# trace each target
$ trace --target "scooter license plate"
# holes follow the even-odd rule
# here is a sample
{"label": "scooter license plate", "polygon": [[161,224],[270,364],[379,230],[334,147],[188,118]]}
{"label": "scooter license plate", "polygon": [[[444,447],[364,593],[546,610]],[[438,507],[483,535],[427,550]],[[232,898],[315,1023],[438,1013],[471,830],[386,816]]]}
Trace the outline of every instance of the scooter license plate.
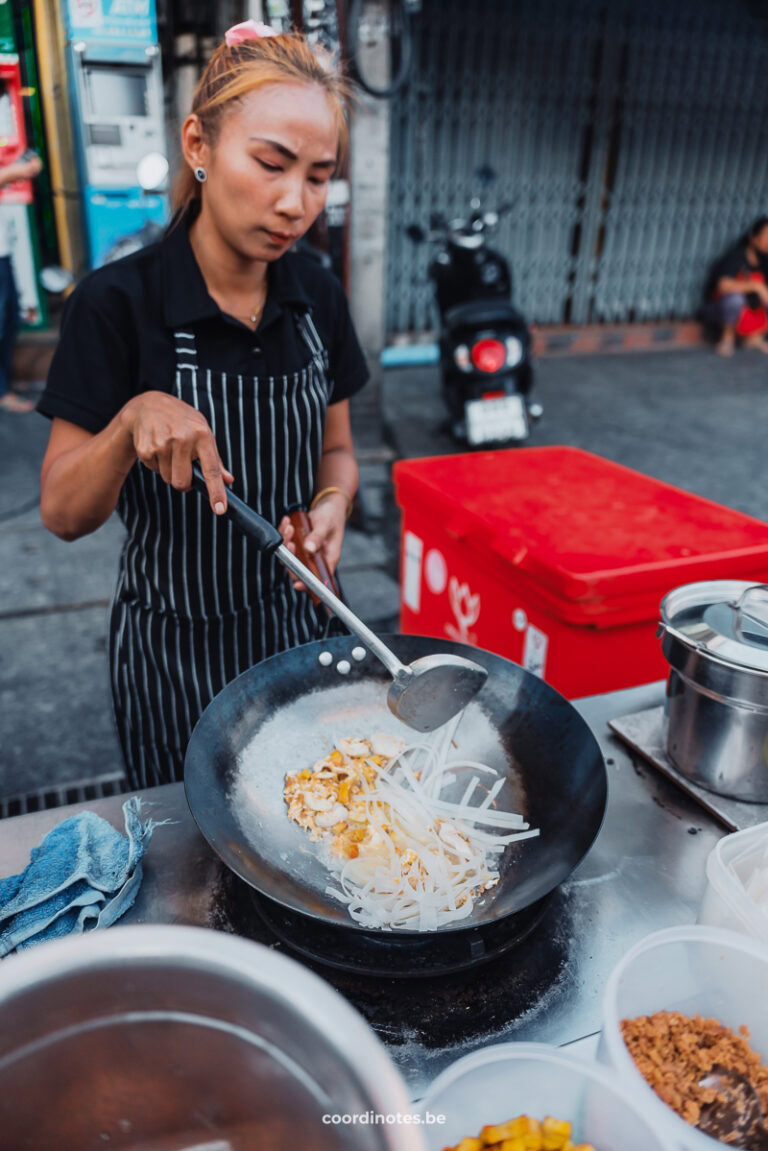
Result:
{"label": "scooter license plate", "polygon": [[473,445],[500,440],[522,440],[527,438],[529,431],[527,414],[523,397],[519,395],[510,395],[492,399],[468,401],[465,406],[465,414],[468,442]]}

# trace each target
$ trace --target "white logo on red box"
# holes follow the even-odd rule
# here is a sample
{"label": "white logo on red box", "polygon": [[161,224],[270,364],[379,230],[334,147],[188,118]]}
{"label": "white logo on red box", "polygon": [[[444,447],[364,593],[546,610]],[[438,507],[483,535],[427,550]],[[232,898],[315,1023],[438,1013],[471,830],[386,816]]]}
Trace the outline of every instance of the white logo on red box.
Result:
{"label": "white logo on red box", "polygon": [[421,597],[421,584],[423,541],[412,532],[406,531],[404,537],[403,573],[402,586],[402,597],[404,605],[415,613],[420,613]]}
{"label": "white logo on red box", "polygon": [[472,594],[467,583],[460,584],[453,575],[449,582],[449,600],[457,624],[450,623],[446,624],[444,630],[455,641],[473,645],[477,644],[476,633],[469,630],[479,619],[481,607],[481,599],[479,593]]}
{"label": "white logo on red box", "polygon": [[432,549],[426,554],[425,565],[425,580],[430,591],[436,595],[442,594],[446,587],[448,578],[446,559],[438,549]]}
{"label": "white logo on red box", "polygon": [[525,634],[522,665],[527,670],[544,679],[548,646],[548,636],[530,623]]}

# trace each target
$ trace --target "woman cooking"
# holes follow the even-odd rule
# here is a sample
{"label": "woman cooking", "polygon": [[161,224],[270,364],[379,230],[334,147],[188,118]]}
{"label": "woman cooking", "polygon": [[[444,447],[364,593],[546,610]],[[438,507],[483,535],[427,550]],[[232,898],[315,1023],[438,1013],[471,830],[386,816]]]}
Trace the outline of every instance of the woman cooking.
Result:
{"label": "woman cooking", "polygon": [[[341,287],[332,275],[289,248],[307,231],[324,207],[328,185],[346,145],[345,82],[322,67],[300,35],[280,34],[251,21],[230,30],[198,84],[181,136],[185,166],[175,191],[175,219],[162,242],[94,272],[80,284],[65,308],[61,336],[39,410],[53,420],[41,478],[41,512],[46,527],[68,541],[96,530],[117,509],[127,529],[110,623],[109,654],[114,709],[131,786],[146,787],[182,778],[186,744],[201,712],[224,685],[259,660],[315,637],[316,621],[311,601],[272,558],[263,556],[224,519],[228,485],[291,540],[287,509],[309,506],[312,530],[305,545],[335,569],[358,477],[350,430],[349,398],[365,384],[367,372]],[[211,506],[190,490],[194,460],[200,460]]]}

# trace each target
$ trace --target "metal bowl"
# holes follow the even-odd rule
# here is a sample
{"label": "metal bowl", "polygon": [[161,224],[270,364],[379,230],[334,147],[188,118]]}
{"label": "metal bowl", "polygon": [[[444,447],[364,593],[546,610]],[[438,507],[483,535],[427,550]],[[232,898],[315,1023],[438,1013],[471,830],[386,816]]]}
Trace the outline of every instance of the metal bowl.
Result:
{"label": "metal bowl", "polygon": [[322,1151],[424,1151],[419,1132],[406,1124],[343,1122],[337,1116],[393,1115],[411,1111],[405,1085],[374,1033],[340,995],[304,967],[258,944],[196,927],[123,927],[44,945],[6,960],[0,967],[0,1148],[16,1151],[105,1151],[282,1151],[290,1146]]}

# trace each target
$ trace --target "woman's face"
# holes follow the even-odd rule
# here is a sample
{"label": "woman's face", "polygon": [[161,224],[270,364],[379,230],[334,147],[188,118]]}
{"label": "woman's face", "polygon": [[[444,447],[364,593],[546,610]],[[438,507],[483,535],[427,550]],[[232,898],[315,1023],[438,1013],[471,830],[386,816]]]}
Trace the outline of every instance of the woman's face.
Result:
{"label": "woman's face", "polygon": [[313,85],[275,83],[256,90],[224,113],[214,146],[202,145],[208,178],[203,189],[204,204],[222,238],[245,259],[276,260],[309,229],[325,205],[329,180],[336,163],[338,133],[333,108],[324,91]]}
{"label": "woman's face", "polygon": [[751,237],[751,244],[756,250],[763,254],[768,254],[768,225],[766,225]]}

